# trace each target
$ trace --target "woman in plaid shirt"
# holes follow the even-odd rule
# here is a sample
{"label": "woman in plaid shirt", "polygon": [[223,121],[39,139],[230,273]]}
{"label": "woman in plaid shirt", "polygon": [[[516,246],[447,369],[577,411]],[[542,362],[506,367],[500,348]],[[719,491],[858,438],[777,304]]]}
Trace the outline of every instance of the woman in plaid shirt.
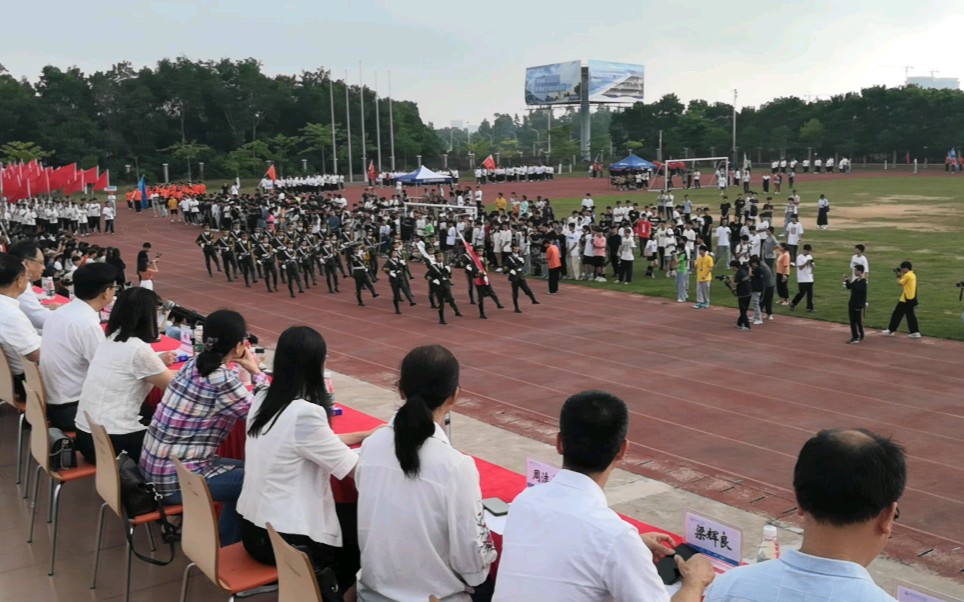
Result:
{"label": "woman in plaid shirt", "polygon": [[204,351],[188,361],[170,384],[156,410],[145,438],[140,464],[145,479],[154,483],[167,504],[180,504],[181,496],[172,457],[180,459],[188,469],[203,476],[207,481],[213,500],[222,503],[219,525],[221,545],[226,546],[240,541],[239,520],[236,507],[244,476],[243,461],[218,457],[217,451],[238,420],[246,419],[253,397],[236,373],[225,367],[232,362],[251,373],[255,386],[254,395],[266,385],[266,377],[258,367],[258,360],[246,346],[247,332],[245,320],[239,313],[228,310],[218,310],[209,315],[205,322]]}

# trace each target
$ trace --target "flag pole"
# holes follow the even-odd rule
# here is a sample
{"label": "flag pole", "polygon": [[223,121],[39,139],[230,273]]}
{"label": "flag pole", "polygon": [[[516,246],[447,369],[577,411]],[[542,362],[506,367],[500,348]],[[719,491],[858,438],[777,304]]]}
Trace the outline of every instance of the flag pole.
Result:
{"label": "flag pole", "polygon": [[378,171],[381,172],[382,168],[382,153],[380,129],[379,102],[378,90],[377,69],[374,76],[375,108],[375,121],[376,133],[377,155],[377,163]]}
{"label": "flag pole", "polygon": [[331,129],[333,165],[333,175],[338,175],[338,170],[337,150],[336,139],[335,111],[334,106],[334,82],[331,71],[329,70],[330,111]]}
{"label": "flag pole", "polygon": [[346,67],[345,72],[345,87],[346,109],[347,148],[349,182],[353,182],[352,150],[351,143],[350,110],[350,101],[348,79],[348,70]]}
{"label": "flag pole", "polygon": [[363,170],[367,169],[367,147],[365,131],[365,119],[364,96],[364,87],[362,67],[362,61],[359,60],[360,95],[360,111],[361,115],[360,119],[361,125],[361,150],[362,168]]}
{"label": "flag pole", "polygon": [[395,159],[394,134],[393,119],[393,104],[391,88],[391,73],[389,69],[388,74],[388,90],[389,112],[389,124],[390,146],[390,158],[391,170],[394,172],[396,168]]}

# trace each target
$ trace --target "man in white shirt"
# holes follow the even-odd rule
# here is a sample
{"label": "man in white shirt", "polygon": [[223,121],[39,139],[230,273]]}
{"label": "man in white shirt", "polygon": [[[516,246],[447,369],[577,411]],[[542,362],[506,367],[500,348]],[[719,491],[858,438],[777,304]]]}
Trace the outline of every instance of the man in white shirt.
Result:
{"label": "man in white shirt", "polygon": [[717,240],[716,254],[714,258],[714,264],[728,266],[730,259],[730,229],[722,224],[716,228],[715,233]]}
{"label": "man in white shirt", "polygon": [[[600,391],[587,391],[571,396],[563,405],[560,417],[560,431],[556,438],[557,451],[563,456],[563,468],[552,481],[524,490],[512,503],[503,537],[503,549],[493,602],[601,602],[608,599],[626,602],[667,602],[670,597],[656,570],[653,557],[673,553],[664,543],[670,541],[667,535],[646,534],[642,536],[608,507],[603,489],[616,465],[627,452],[628,411],[624,402],[611,394]],[[682,589],[671,599],[675,602],[698,601],[715,576],[713,568],[704,556],[698,554],[685,561],[676,556],[676,563],[683,577]]]}
{"label": "man in white shirt", "polygon": [[797,250],[801,239],[804,234],[804,230],[803,225],[799,223],[799,216],[796,214],[792,214],[790,223],[787,226],[787,242],[791,255],[791,261],[795,262],[797,257]]}
{"label": "man in white shirt", "polygon": [[781,602],[793,600],[828,602],[847,600],[866,602],[893,602],[893,598],[875,584],[866,568],[881,552],[892,535],[894,524],[899,515],[898,502],[905,488],[907,476],[904,450],[891,440],[863,429],[823,430],[804,444],[794,469],[793,484],[798,507],[797,514],[803,517],[804,536],[800,550],[787,550],[777,559],[733,569],[717,578],[707,592],[705,602]]}
{"label": "man in white shirt", "polygon": [[797,305],[806,295],[807,303],[807,312],[814,312],[813,295],[814,278],[813,269],[814,265],[811,253],[812,249],[811,245],[805,244],[803,247],[803,253],[797,257],[795,263],[797,270],[798,293],[792,300],[789,307],[791,311],[795,311]]}
{"label": "man in white shirt", "polygon": [[15,392],[23,401],[26,397],[23,384],[24,378],[24,370],[21,357],[37,363],[40,357],[41,339],[27,317],[20,309],[18,299],[24,290],[30,286],[24,265],[17,256],[0,252],[0,346],[7,359],[14,381]]}
{"label": "man in white shirt", "polygon": [[[37,243],[29,239],[20,241],[10,247],[10,253],[23,262],[26,278],[29,283],[35,282],[41,278],[44,270],[44,258],[43,253]],[[47,318],[53,309],[60,308],[60,304],[53,303],[47,306],[42,305],[32,286],[28,285],[18,299],[21,309],[38,333],[42,331]]]}
{"label": "man in white shirt", "polygon": [[586,196],[582,200],[581,205],[584,209],[588,209],[594,213],[594,201],[592,198],[590,193],[586,193]]}
{"label": "man in white shirt", "polygon": [[44,359],[40,366],[41,374],[45,385],[48,417],[51,425],[66,431],[76,430],[74,423],[79,399],[89,365],[99,344],[104,340],[104,332],[100,325],[99,312],[114,300],[116,272],[115,267],[102,263],[88,263],[73,272],[73,280],[75,299],[50,315],[46,321],[42,338],[42,345],[45,350]]}

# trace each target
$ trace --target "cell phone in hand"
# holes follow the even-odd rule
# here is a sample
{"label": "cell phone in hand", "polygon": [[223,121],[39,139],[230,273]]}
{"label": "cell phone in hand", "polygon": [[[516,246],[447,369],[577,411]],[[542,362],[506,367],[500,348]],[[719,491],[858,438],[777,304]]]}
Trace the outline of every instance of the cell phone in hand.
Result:
{"label": "cell phone in hand", "polygon": [[483,506],[488,512],[495,516],[505,516],[509,511],[509,505],[501,499],[492,497],[494,498],[487,498],[482,500]]}
{"label": "cell phone in hand", "polygon": [[675,556],[679,556],[686,560],[699,552],[692,547],[684,543],[676,547],[673,555],[666,556],[657,563],[657,571],[664,584],[671,585],[680,580],[682,576],[676,564]]}

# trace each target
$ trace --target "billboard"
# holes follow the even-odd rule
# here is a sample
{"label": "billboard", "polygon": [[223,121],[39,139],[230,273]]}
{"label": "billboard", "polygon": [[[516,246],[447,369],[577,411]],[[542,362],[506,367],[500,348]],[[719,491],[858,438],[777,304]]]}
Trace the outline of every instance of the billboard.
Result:
{"label": "billboard", "polygon": [[578,104],[580,100],[581,60],[527,68],[525,86],[525,101],[527,105]]}
{"label": "billboard", "polygon": [[644,67],[640,65],[603,61],[589,60],[589,102],[594,103],[633,103],[644,99]]}

